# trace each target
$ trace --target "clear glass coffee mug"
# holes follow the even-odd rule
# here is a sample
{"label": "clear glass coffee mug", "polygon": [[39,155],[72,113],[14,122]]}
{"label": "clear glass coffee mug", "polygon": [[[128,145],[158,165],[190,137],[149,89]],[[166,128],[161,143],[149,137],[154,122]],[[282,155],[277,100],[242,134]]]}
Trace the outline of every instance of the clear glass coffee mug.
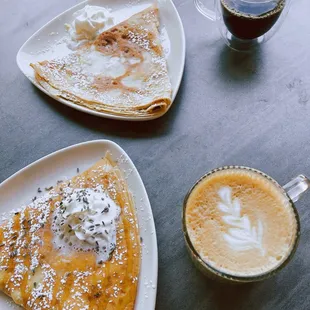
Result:
{"label": "clear glass coffee mug", "polygon": [[[298,201],[302,194],[310,188],[310,180],[303,175],[300,175],[283,186],[279,185],[273,178],[258,170],[251,168],[240,166],[227,166],[215,169],[200,178],[188,192],[184,200],[182,218],[183,231],[186,245],[192,260],[197,268],[204,274],[210,278],[223,282],[236,283],[245,283],[261,281],[269,278],[275,275],[287,265],[292,258],[296,250],[298,244],[300,233],[300,225],[299,216],[294,203]],[[229,169],[239,169],[246,170],[257,173],[273,183],[283,194],[288,201],[293,211],[297,224],[295,238],[289,253],[281,264],[273,269],[267,272],[252,276],[238,276],[229,274],[219,270],[212,266],[202,259],[192,243],[189,236],[186,224],[185,213],[186,215],[186,208],[188,199],[192,192],[199,183],[207,177],[216,172]]]}
{"label": "clear glass coffee mug", "polygon": [[[211,20],[216,22],[220,32],[227,45],[233,49],[239,51],[250,51],[271,38],[277,31],[280,27],[288,12],[292,0],[194,0],[194,3],[197,9],[202,15]],[[207,7],[214,1],[214,10]]]}

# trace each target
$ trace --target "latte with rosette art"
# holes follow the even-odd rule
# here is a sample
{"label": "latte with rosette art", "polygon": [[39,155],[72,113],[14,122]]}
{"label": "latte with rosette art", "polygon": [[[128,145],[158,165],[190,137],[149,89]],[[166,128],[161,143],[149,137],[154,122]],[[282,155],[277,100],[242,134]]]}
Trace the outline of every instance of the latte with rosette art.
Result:
{"label": "latte with rosette art", "polygon": [[187,198],[185,208],[185,223],[188,236],[192,245],[199,256],[209,267],[225,274],[242,277],[258,276],[269,272],[277,268],[286,261],[296,243],[298,222],[289,199],[280,186],[271,179],[255,170],[236,168],[220,169],[207,175],[197,182]]}

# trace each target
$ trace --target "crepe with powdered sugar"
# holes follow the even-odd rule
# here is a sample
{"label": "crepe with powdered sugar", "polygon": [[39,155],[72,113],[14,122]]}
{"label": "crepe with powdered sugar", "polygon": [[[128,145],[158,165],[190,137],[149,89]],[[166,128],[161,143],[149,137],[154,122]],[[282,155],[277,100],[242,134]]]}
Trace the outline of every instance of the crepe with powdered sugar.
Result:
{"label": "crepe with powdered sugar", "polygon": [[117,115],[140,117],[163,114],[168,108],[171,103],[171,88],[166,61],[163,55],[163,49],[160,41],[158,29],[159,25],[158,8],[154,5],[134,15],[125,21],[100,34],[94,41],[83,44],[79,49],[63,58],[31,64],[34,69],[37,82],[53,95],[66,99],[80,105],[96,111]]}
{"label": "crepe with powdered sugar", "polygon": [[11,214],[0,227],[0,289],[13,299],[15,303],[22,306],[26,309],[39,310],[55,309],[60,310],[66,309],[75,310],[108,309],[133,310],[136,296],[140,264],[140,241],[136,216],[132,198],[121,172],[108,155],[92,167],[70,180],[59,184],[44,195],[33,199],[32,203]]}

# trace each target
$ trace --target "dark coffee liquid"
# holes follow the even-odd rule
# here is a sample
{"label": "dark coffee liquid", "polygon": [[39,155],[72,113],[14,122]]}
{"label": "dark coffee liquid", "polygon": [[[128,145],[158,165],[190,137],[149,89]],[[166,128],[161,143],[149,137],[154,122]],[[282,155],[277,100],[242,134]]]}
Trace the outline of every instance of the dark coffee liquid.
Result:
{"label": "dark coffee liquid", "polygon": [[252,39],[257,38],[269,31],[278,19],[285,5],[285,0],[276,0],[265,3],[261,3],[264,1],[246,0],[221,0],[221,4],[224,22],[229,31],[236,37],[242,39]]}

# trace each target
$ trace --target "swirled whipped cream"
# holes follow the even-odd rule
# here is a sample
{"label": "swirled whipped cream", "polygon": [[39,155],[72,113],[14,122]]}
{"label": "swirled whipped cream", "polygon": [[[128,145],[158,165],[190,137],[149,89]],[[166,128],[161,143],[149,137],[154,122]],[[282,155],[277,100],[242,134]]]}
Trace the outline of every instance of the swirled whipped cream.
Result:
{"label": "swirled whipped cream", "polygon": [[94,251],[99,259],[98,262],[101,263],[109,259],[116,246],[116,228],[120,215],[120,208],[99,185],[96,189],[66,189],[63,200],[59,202],[54,214],[52,227],[54,234],[54,242],[55,246],[67,252],[71,250],[84,251]]}
{"label": "swirled whipped cream", "polygon": [[100,33],[107,28],[113,26],[114,22],[113,18],[108,10],[102,7],[86,5],[83,9],[79,10],[73,14],[74,19],[71,25],[66,23],[65,26],[70,36],[73,41],[88,40],[92,40]]}

